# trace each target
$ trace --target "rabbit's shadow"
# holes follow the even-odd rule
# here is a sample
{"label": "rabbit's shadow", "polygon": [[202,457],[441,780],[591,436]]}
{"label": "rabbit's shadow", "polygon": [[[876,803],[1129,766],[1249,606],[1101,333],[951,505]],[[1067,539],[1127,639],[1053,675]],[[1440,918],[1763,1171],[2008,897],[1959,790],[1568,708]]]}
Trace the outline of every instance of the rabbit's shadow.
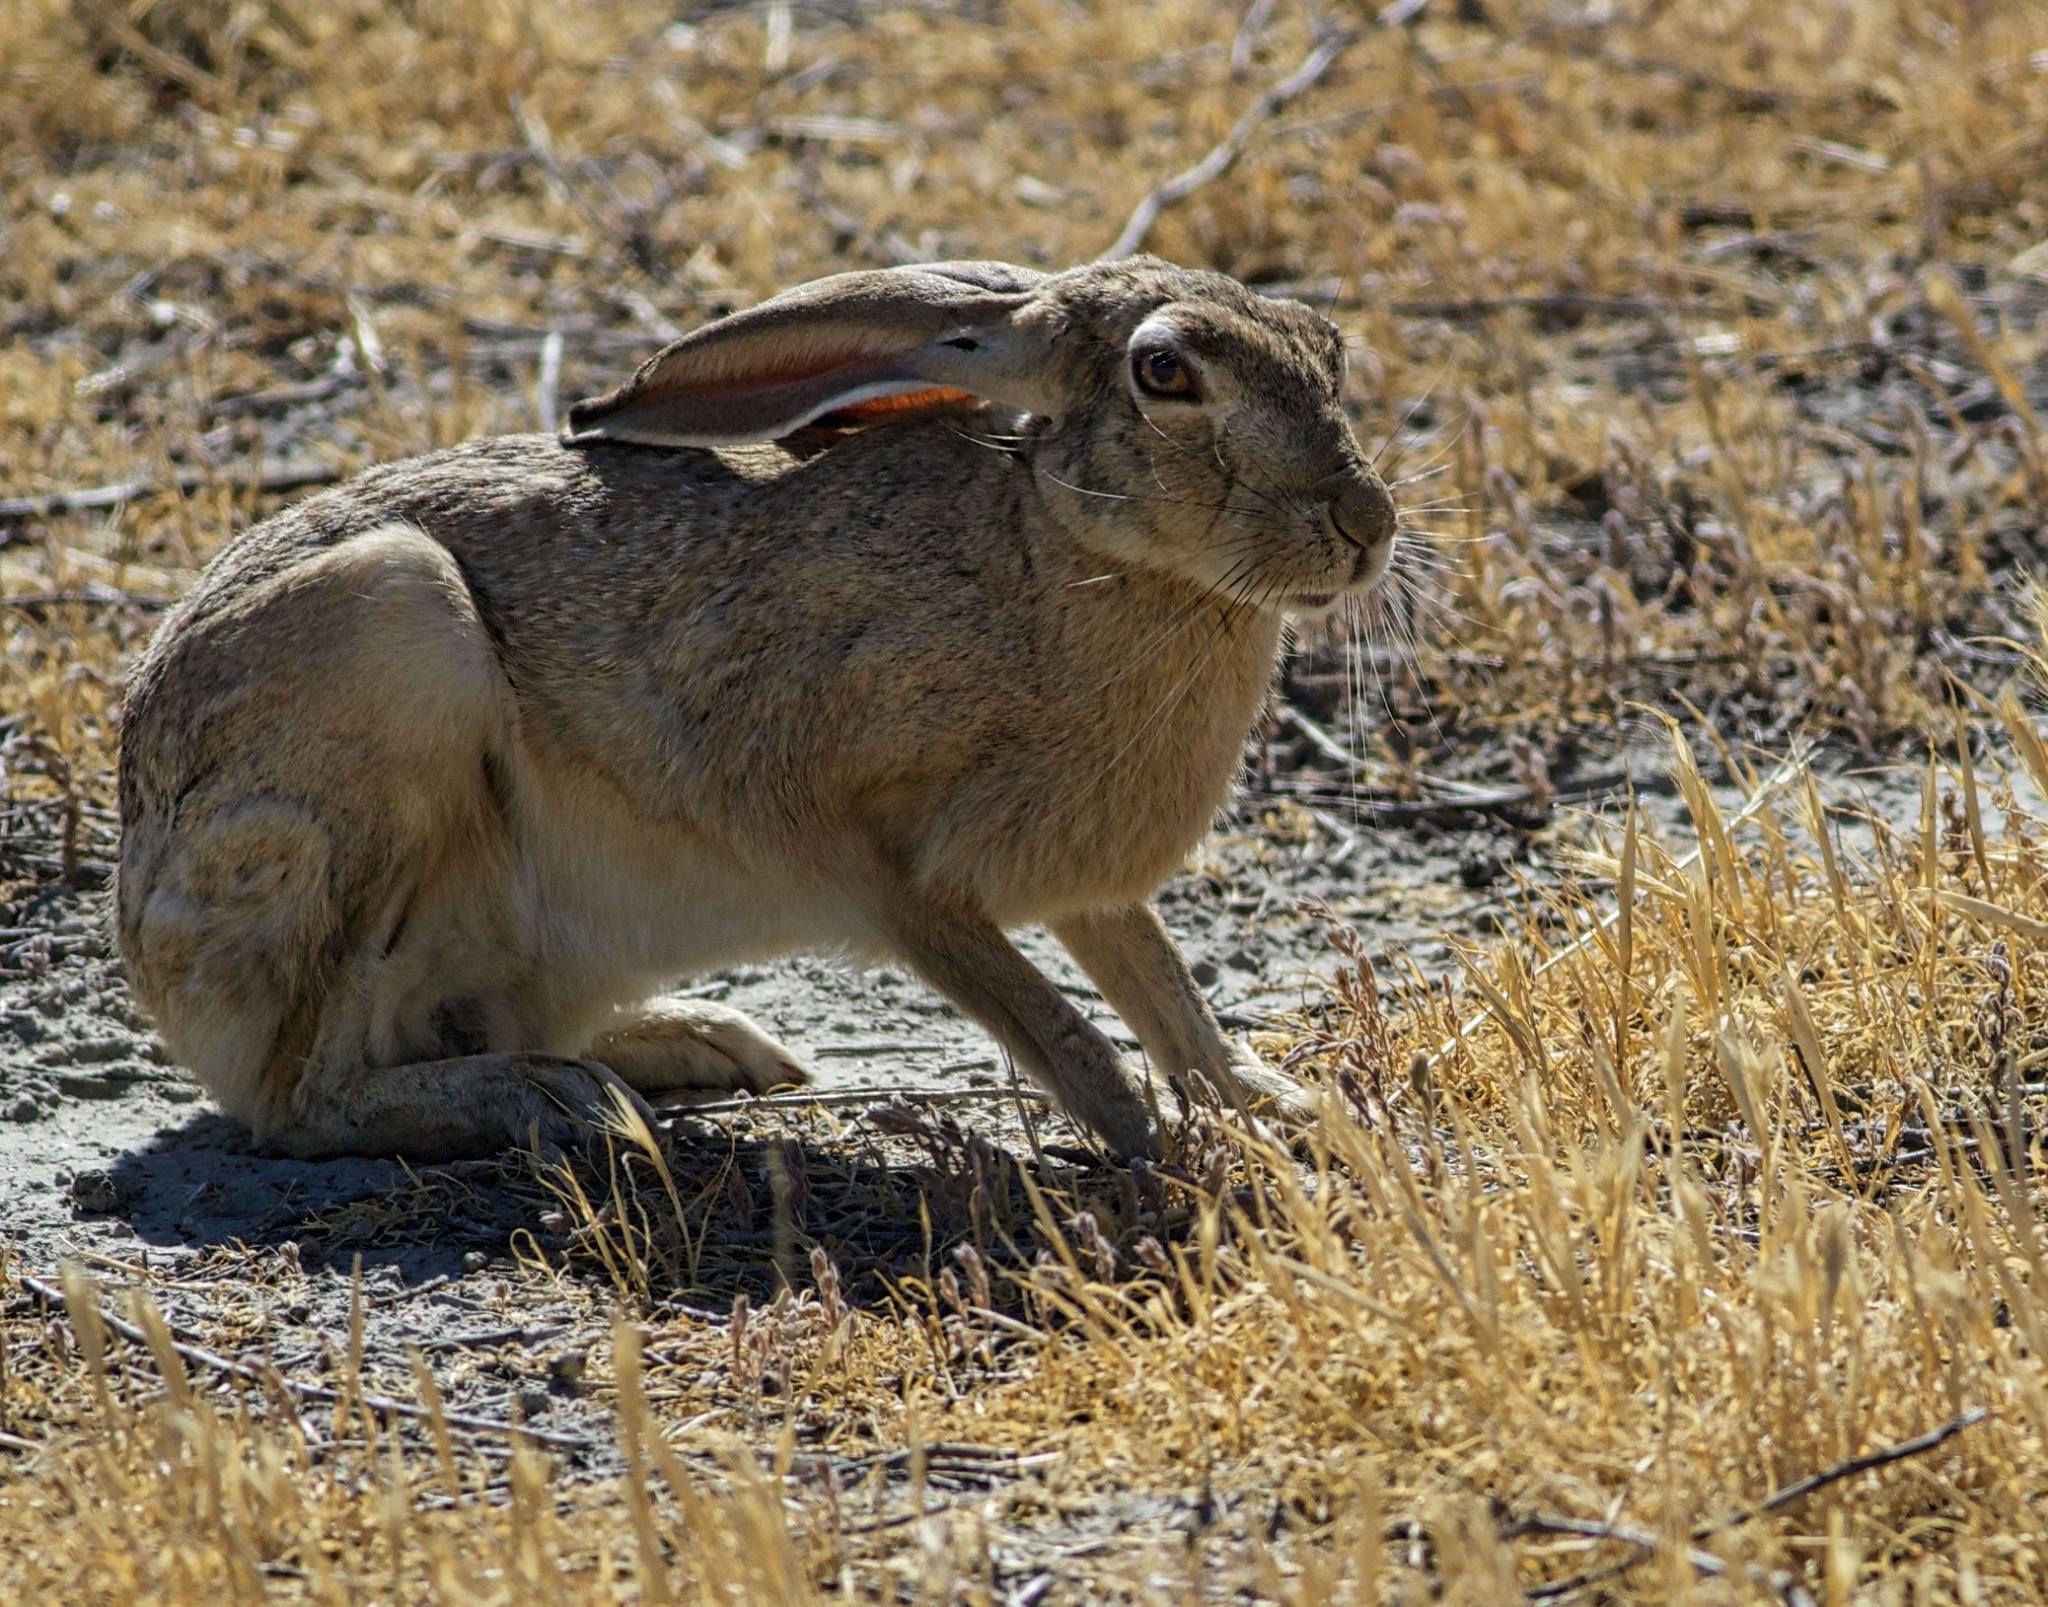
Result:
{"label": "rabbit's shadow", "polygon": [[813,1247],[826,1249],[850,1304],[869,1304],[906,1273],[930,1278],[938,1261],[964,1242],[1003,1260],[1036,1238],[1028,1199],[1016,1179],[1017,1159],[983,1138],[916,1160],[883,1153],[872,1140],[806,1131],[743,1137],[706,1123],[682,1122],[666,1136],[667,1182],[646,1166],[585,1165],[576,1169],[583,1207],[562,1186],[566,1175],[519,1156],[427,1166],[359,1156],[310,1161],[266,1153],[230,1118],[199,1112],[112,1163],[87,1210],[126,1222],[143,1244],[188,1252],[292,1247],[300,1266],[348,1272],[356,1265],[408,1285],[508,1266],[517,1237],[558,1265],[604,1277],[603,1256],[578,1252],[591,1224],[630,1221],[639,1236],[632,1251],[648,1266],[650,1292],[706,1301],[770,1297],[784,1282],[809,1283]]}
{"label": "rabbit's shadow", "polygon": [[303,1223],[365,1201],[398,1198],[420,1175],[396,1161],[362,1157],[307,1161],[265,1152],[253,1144],[245,1126],[216,1113],[201,1110],[144,1146],[124,1151],[99,1179],[74,1185],[81,1210],[124,1221],[144,1245],[185,1252],[301,1243],[305,1264],[350,1266],[359,1254],[366,1271],[390,1265],[406,1283],[461,1273],[470,1244],[423,1219],[417,1233],[369,1238],[354,1244],[330,1244],[304,1234]]}

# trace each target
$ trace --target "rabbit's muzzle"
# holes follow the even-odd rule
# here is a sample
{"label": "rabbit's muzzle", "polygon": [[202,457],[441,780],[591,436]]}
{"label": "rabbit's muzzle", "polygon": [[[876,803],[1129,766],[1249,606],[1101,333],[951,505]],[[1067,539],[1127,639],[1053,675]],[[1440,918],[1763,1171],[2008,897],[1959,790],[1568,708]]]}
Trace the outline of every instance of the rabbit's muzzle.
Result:
{"label": "rabbit's muzzle", "polygon": [[[1378,474],[1367,471],[1324,505],[1324,523],[1335,540],[1340,561],[1349,556],[1349,571],[1340,588],[1343,592],[1361,592],[1376,583],[1388,568],[1397,526],[1396,510],[1390,494]],[[1305,599],[1320,605],[1324,598]]]}

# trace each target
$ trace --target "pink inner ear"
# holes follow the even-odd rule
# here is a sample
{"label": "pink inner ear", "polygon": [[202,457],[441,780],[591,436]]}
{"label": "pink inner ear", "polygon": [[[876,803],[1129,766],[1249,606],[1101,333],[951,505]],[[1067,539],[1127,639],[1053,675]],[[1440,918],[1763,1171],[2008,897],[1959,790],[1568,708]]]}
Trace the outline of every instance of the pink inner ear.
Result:
{"label": "pink inner ear", "polygon": [[[740,366],[727,371],[700,375],[682,381],[678,388],[694,393],[755,392],[816,379],[866,363],[870,364],[881,354],[856,347],[834,352],[813,353],[775,366]],[[648,389],[654,389],[663,386],[663,377],[658,368],[648,379]]]}
{"label": "pink inner ear", "polygon": [[927,412],[951,411],[979,405],[979,399],[974,393],[950,387],[932,387],[913,392],[869,399],[833,410],[813,421],[815,427],[836,428],[855,427]]}
{"label": "pink inner ear", "polygon": [[897,353],[837,342],[773,358],[751,342],[759,362],[734,363],[735,352],[675,350],[658,355],[617,392],[570,409],[570,432],[657,444],[717,445],[776,439],[802,428],[854,429],[978,407],[979,395],[951,385],[928,383],[904,372]]}

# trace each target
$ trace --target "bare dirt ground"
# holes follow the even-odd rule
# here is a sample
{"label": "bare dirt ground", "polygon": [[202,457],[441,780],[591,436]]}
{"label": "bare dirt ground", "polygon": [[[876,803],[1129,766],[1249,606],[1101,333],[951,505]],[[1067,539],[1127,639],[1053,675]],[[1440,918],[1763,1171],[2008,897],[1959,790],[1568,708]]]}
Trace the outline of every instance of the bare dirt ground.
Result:
{"label": "bare dirt ground", "polygon": [[[0,11],[0,1598],[29,1600],[786,1601],[2025,1601],[2048,1596],[2048,1155],[2048,754],[2039,577],[2048,559],[2048,15],[2030,0],[1689,6],[970,3],[525,6],[498,0],[28,0]],[[752,1010],[818,1070],[805,1097],[687,1111],[572,1164],[292,1162],[257,1153],[156,1050],[103,938],[120,670],[210,553],[284,500],[376,461],[555,420],[682,328],[819,272],[952,255],[1064,264],[1132,240],[1326,307],[1350,340],[1355,418],[1399,485],[1406,554],[1383,607],[1294,658],[1252,746],[1242,800],[1162,902],[1229,1023],[1324,1090],[1325,1118],[1296,1155],[1201,1117],[1158,1169],[1110,1165],[1015,1087],[983,1038],[903,977],[803,961],[685,982]]]}
{"label": "bare dirt ground", "polygon": [[[624,1466],[611,1407],[563,1378],[609,1342],[613,1308],[584,1285],[563,1294],[535,1269],[575,1264],[563,1209],[537,1166],[515,1161],[414,1168],[373,1158],[307,1162],[261,1153],[164,1054],[129,999],[105,937],[99,898],[58,881],[16,907],[12,974],[0,981],[0,1189],[15,1264],[50,1277],[68,1261],[113,1282],[146,1281],[176,1334],[260,1333],[263,1354],[292,1378],[334,1388],[346,1365],[335,1345],[358,1302],[356,1367],[402,1379],[409,1354],[461,1359],[440,1384],[449,1412],[554,1436],[570,1479],[613,1477]],[[1019,1156],[1041,1147],[1094,1171],[1083,1137],[1043,1107],[1006,1096],[1018,1084],[979,1030],[906,976],[801,959],[692,980],[688,988],[744,1007],[804,1054],[817,1073],[814,1088],[761,1107],[676,1120],[670,1160],[682,1190],[759,1195],[760,1205],[698,1226],[724,1247],[717,1270],[660,1289],[653,1306],[710,1318],[741,1300],[771,1303],[785,1283],[810,1284],[813,1245],[847,1270],[849,1298],[868,1301],[931,1263],[931,1176],[900,1158],[902,1116],[930,1093],[967,1133]],[[1528,879],[1545,877],[1546,843],[1578,839],[1571,808],[1419,811],[1421,822],[1388,826],[1282,803],[1243,806],[1160,900],[1228,1026],[1284,1047],[1305,1017],[1328,1016],[1333,926],[1355,926],[1376,965],[1438,979],[1452,967],[1454,940],[1475,940],[1524,903]],[[1095,1538],[1178,1534],[1196,1517],[1189,1496],[1105,1511]],[[1022,946],[1130,1042],[1054,943],[1031,931]],[[996,1480],[1037,1482],[1035,1469],[997,1467],[922,1501],[934,1512]],[[1071,1536],[1018,1542],[1013,1586],[1042,1577],[1049,1547],[1087,1543]],[[789,1160],[818,1207],[786,1220],[774,1200]],[[846,1499],[883,1516],[900,1506],[906,1470]],[[1656,758],[1634,754],[1642,785],[1668,818],[1677,811]],[[1328,758],[1299,741],[1266,758],[1292,779]],[[819,1464],[858,1488],[871,1451]],[[1603,772],[1585,802],[1608,807],[1616,790]],[[965,1224],[940,1215],[940,1244],[962,1237]]]}

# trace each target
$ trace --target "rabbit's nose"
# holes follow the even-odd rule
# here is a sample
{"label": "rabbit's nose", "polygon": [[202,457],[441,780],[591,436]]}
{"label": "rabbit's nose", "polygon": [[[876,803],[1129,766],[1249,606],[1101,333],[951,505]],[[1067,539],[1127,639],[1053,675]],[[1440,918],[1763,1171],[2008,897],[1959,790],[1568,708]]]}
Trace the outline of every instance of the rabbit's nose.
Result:
{"label": "rabbit's nose", "polygon": [[1368,471],[1327,504],[1327,515],[1333,528],[1343,539],[1364,550],[1376,549],[1391,540],[1395,530],[1396,512],[1390,493],[1378,474]]}

